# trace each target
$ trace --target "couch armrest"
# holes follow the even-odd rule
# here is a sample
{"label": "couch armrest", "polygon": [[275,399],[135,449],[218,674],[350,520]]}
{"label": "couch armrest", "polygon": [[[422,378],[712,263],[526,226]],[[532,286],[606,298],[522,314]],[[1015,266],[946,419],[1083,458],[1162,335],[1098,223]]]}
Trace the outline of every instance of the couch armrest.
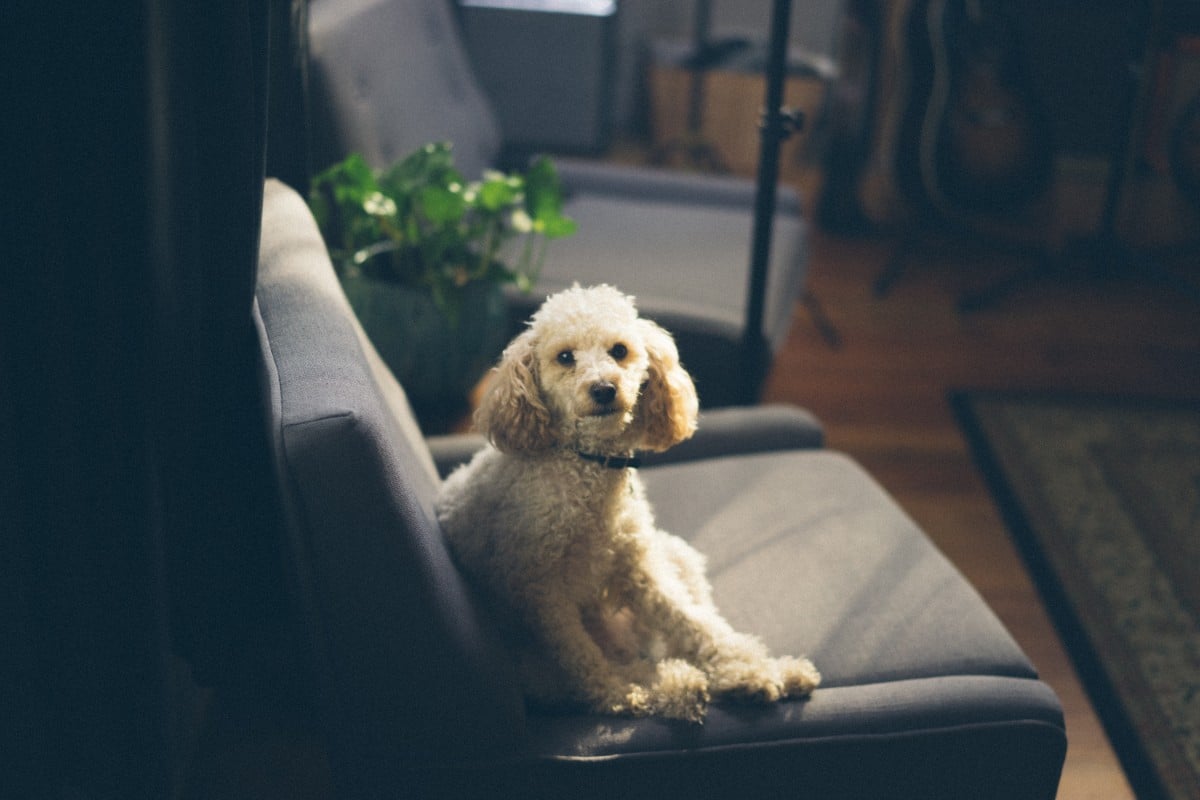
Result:
{"label": "couch armrest", "polygon": [[486,439],[483,435],[475,433],[465,433],[433,436],[427,437],[426,441],[435,464],[438,474],[444,479],[456,467],[467,462],[480,449],[486,444]]}
{"label": "couch armrest", "polygon": [[[743,177],[695,173],[659,168],[603,163],[581,159],[561,158],[556,156],[554,160],[566,196],[578,193],[618,194],[644,200],[741,207],[748,211],[754,208],[756,190],[754,182]],[[800,195],[791,187],[781,187],[777,193],[777,212],[798,216],[802,213]]]}
{"label": "couch armrest", "polygon": [[[696,436],[664,453],[646,454],[642,460],[647,466],[737,455],[786,450],[822,448],[824,441],[824,433],[821,425],[811,413],[798,407],[783,405],[719,408],[702,413]],[[466,462],[486,444],[486,438],[480,433],[429,436],[426,441],[440,476],[444,478],[456,467]]]}
{"label": "couch armrest", "polygon": [[661,454],[647,454],[643,460],[646,466],[729,456],[788,450],[821,448],[824,443],[823,427],[809,411],[785,404],[713,409],[702,413],[697,432],[692,438]]}

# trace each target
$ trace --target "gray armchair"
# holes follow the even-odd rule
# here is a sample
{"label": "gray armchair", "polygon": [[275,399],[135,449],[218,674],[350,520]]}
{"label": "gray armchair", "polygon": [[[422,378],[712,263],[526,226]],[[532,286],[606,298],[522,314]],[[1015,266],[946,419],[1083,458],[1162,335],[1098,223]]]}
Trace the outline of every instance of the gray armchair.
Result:
{"label": "gray armchair", "polygon": [[[262,173],[280,157],[267,128],[267,99],[282,96],[269,75],[292,60],[269,53],[291,11],[289,2],[207,4],[154,0],[145,4],[82,5],[70,16],[48,7],[19,32],[29,58],[14,58],[19,121],[42,147],[18,165],[16,184],[32,187],[4,238],[25,265],[0,317],[6,449],[0,491],[5,628],[5,797],[312,797],[325,750],[335,769],[334,797],[894,797],[1051,798],[1065,747],[1060,706],[981,600],[869,478],[843,457],[816,448],[821,433],[808,416],[783,409],[723,412],[674,462],[644,469],[662,522],[709,554],[719,602],[733,622],[762,634],[779,651],[804,649],[819,661],[826,683],[811,700],[768,708],[716,707],[704,726],[525,710],[487,615],[449,559],[431,512],[437,470],[398,386],[360,333],[302,198]],[[102,201],[78,215],[80,188]],[[288,740],[262,717],[302,729]],[[65,124],[82,109],[92,111],[86,126]],[[77,236],[60,236],[68,217]]]}
{"label": "gray armchair", "polygon": [[642,472],[663,527],[684,536],[708,556],[717,602],[734,626],[759,634],[775,652],[810,653],[825,679],[811,699],[768,706],[714,705],[703,725],[526,708],[513,680],[513,668],[484,606],[455,569],[433,515],[438,469],[408,410],[402,389],[380,362],[348,306],[303,199],[279,182],[267,183],[255,307],[277,479],[286,516],[287,557],[314,668],[314,691],[339,793],[346,797],[703,798],[1053,798],[1066,745],[1060,704],[980,597],[867,475],[846,457],[820,448],[820,427],[803,412],[779,408],[721,411],[673,461],[645,467]]}
{"label": "gray armchair", "polygon": [[[567,212],[579,222],[579,232],[570,239],[553,242],[542,278],[532,295],[511,294],[515,317],[522,320],[548,294],[578,281],[585,284],[608,282],[637,297],[641,311],[673,331],[706,408],[756,400],[770,359],[788,333],[805,270],[805,228],[798,195],[789,189],[779,191],[765,291],[761,339],[746,334],[755,188],[750,180],[558,159],[568,197]],[[433,139],[453,141],[462,173],[471,177],[500,160],[504,143],[493,111],[473,72],[448,0],[319,0],[312,4],[309,35],[314,162],[319,167],[359,150],[378,169]],[[745,341],[761,343],[748,354]]]}

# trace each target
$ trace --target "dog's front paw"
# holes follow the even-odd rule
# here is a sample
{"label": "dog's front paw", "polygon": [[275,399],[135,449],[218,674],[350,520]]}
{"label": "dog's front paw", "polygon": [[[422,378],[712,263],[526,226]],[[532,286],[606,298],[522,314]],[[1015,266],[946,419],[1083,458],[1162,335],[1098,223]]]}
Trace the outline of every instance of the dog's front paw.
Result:
{"label": "dog's front paw", "polygon": [[786,656],[776,660],[780,670],[783,695],[790,697],[800,697],[809,695],[820,684],[821,676],[809,659]]}
{"label": "dog's front paw", "polygon": [[606,713],[639,717],[646,716],[653,712],[649,690],[644,686],[637,684],[629,684],[607,698],[598,710]]}
{"label": "dog's front paw", "polygon": [[590,693],[589,703],[591,710],[597,713],[609,715],[642,717],[654,713],[651,700],[652,696],[651,691],[641,678],[630,681],[627,677],[626,680],[614,679],[593,686]]}
{"label": "dog's front paw", "polygon": [[654,713],[667,717],[700,724],[705,716],[710,698],[708,679],[704,672],[693,665],[681,659],[667,659],[657,664],[655,681],[651,694],[651,703]]}
{"label": "dog's front paw", "polygon": [[756,703],[770,703],[779,700],[783,695],[782,681],[778,671],[770,661],[752,662],[735,662],[723,664],[714,674],[714,686],[721,696],[737,701]]}
{"label": "dog's front paw", "polygon": [[820,674],[807,659],[787,657],[748,661],[724,662],[715,672],[713,679],[714,687],[721,695],[737,701],[757,703],[772,703],[787,697],[801,697],[810,694],[820,681]]}

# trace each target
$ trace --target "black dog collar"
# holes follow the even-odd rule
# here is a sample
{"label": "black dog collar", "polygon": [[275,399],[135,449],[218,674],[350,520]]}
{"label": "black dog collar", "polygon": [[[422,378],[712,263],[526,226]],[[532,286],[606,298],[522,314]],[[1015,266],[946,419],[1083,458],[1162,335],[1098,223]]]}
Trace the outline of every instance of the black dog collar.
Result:
{"label": "black dog collar", "polygon": [[611,469],[623,469],[640,467],[642,459],[635,455],[626,457],[622,456],[611,456],[581,451],[576,451],[579,456],[583,459],[597,463],[606,468]]}

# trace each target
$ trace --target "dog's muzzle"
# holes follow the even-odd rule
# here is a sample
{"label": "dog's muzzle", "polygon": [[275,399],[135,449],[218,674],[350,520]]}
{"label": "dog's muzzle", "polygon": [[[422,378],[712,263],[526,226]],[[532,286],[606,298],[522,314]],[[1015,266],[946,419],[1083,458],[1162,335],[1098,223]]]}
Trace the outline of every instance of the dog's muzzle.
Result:
{"label": "dog's muzzle", "polygon": [[612,382],[602,381],[592,385],[589,390],[590,397],[596,406],[595,416],[607,416],[617,412],[614,405],[617,394],[617,387]]}

